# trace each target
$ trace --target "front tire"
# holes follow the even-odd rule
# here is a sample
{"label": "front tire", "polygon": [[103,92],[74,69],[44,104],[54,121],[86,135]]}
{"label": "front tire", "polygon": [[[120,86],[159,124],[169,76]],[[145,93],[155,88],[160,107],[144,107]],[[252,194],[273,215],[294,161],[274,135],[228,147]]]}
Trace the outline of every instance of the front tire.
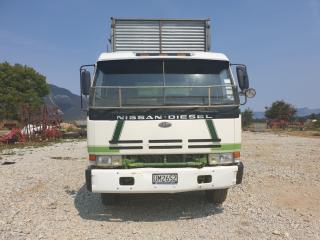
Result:
{"label": "front tire", "polygon": [[220,204],[221,204],[226,200],[227,196],[228,189],[218,189],[214,190],[208,190],[205,192],[206,198],[209,203]]}
{"label": "front tire", "polygon": [[115,194],[101,193],[101,201],[103,205],[107,206],[114,205],[116,203],[117,199],[117,195]]}

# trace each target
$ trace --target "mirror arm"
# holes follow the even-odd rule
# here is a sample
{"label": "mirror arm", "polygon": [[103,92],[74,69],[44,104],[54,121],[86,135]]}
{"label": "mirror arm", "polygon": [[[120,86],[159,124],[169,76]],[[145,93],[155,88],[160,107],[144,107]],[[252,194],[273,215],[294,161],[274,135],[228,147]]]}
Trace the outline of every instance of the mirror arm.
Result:
{"label": "mirror arm", "polygon": [[248,67],[244,64],[231,63],[228,65],[233,66],[242,66],[246,68]]}
{"label": "mirror arm", "polygon": [[245,105],[247,102],[247,98],[248,100],[247,96],[245,96],[245,100],[242,104],[241,102],[240,105]]}
{"label": "mirror arm", "polygon": [[96,65],[94,64],[88,64],[86,65],[82,65],[80,68],[80,74],[81,72],[81,71],[85,69],[85,67],[93,67]]}

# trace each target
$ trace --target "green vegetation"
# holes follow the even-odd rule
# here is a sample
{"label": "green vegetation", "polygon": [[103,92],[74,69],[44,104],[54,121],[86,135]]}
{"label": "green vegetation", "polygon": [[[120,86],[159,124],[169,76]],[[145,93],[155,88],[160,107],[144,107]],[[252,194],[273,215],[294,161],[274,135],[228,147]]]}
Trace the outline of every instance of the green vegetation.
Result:
{"label": "green vegetation", "polygon": [[32,68],[25,65],[17,64],[11,65],[7,62],[3,62],[5,63],[0,63],[0,119],[19,119],[19,112],[24,104],[25,105],[32,109],[40,107],[43,102],[43,97],[49,93],[49,88],[46,82],[46,78],[42,75],[37,72]]}
{"label": "green vegetation", "polygon": [[279,100],[281,101],[276,101],[272,103],[271,107],[269,107],[266,109],[265,114],[266,118],[270,119],[285,120],[292,120],[294,117],[296,112],[297,112],[296,108],[292,105],[288,103],[287,103],[283,100]]}
{"label": "green vegetation", "polygon": [[249,127],[252,124],[253,120],[253,111],[251,109],[247,108],[246,110],[245,108],[245,111],[241,113],[242,121],[242,126],[244,129]]}

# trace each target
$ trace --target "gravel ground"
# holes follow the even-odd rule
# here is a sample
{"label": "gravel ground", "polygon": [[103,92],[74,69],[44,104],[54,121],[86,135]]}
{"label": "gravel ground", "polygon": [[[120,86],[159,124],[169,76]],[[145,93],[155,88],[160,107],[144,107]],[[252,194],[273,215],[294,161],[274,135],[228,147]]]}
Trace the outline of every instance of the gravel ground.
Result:
{"label": "gravel ground", "polygon": [[[320,239],[320,168],[319,164],[320,148],[320,138],[308,138],[262,133],[250,133],[244,132],[243,139],[242,159],[245,165],[245,174],[243,184],[230,189],[226,202],[221,206],[216,206],[206,203],[202,192],[167,195],[138,195],[121,198],[119,203],[112,207],[105,207],[101,204],[99,195],[87,192],[84,183],[84,170],[87,164],[86,142],[67,142],[39,148],[25,148],[4,151],[1,156],[0,175],[0,239],[170,239]],[[6,162],[16,162],[13,164],[3,164]]]}

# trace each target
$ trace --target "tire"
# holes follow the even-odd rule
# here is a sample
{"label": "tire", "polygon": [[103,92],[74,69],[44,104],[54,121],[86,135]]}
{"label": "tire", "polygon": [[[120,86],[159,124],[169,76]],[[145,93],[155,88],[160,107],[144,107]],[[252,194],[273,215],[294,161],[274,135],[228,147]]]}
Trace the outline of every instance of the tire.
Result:
{"label": "tire", "polygon": [[114,205],[116,203],[117,199],[117,195],[115,194],[101,193],[101,201],[103,205],[107,206]]}
{"label": "tire", "polygon": [[205,192],[207,201],[210,203],[219,204],[221,204],[226,200],[227,196],[228,189],[218,189],[214,190],[208,190]]}

